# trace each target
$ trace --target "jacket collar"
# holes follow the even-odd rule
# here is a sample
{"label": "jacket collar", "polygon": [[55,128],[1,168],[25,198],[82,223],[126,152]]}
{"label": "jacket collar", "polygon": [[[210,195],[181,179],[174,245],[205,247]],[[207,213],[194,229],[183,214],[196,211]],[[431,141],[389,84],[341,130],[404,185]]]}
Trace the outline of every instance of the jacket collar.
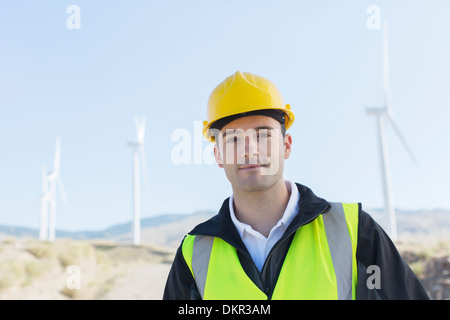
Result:
{"label": "jacket collar", "polygon": [[[195,227],[189,234],[192,235],[201,235],[212,236],[220,238],[236,248],[240,248],[246,251],[245,246],[242,241],[240,236],[233,223],[230,216],[229,205],[230,198],[227,198],[223,203],[217,215]],[[299,207],[299,211],[288,227],[282,238],[289,235],[300,227],[314,220],[315,218],[329,209],[331,205],[325,200],[315,195],[311,189],[303,185],[296,183],[298,189],[300,194]]]}

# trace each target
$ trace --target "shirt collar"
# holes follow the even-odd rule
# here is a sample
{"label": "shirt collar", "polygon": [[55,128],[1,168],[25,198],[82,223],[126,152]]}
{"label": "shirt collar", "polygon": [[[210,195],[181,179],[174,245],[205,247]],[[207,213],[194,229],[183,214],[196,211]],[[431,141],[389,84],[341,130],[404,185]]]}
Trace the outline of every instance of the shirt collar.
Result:
{"label": "shirt collar", "polygon": [[[296,185],[291,181],[285,179],[286,187],[290,193],[290,197],[287,205],[282,217],[278,222],[273,228],[281,225],[285,228],[287,228],[294,218],[298,212],[299,206],[300,194]],[[230,216],[232,221],[241,237],[242,239],[244,236],[244,231],[251,232],[250,230],[253,230],[253,232],[256,232],[250,225],[243,223],[236,218],[233,205],[234,197],[232,193],[229,200],[229,206]]]}

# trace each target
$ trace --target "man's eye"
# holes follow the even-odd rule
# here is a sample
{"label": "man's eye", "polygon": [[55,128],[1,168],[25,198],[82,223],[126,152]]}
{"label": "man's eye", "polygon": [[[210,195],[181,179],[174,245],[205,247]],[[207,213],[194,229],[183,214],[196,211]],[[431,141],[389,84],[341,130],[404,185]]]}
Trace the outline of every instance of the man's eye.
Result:
{"label": "man's eye", "polygon": [[239,140],[238,139],[237,137],[232,137],[228,139],[227,138],[226,143],[235,143]]}
{"label": "man's eye", "polygon": [[263,139],[267,138],[271,136],[269,132],[258,132],[257,134],[257,138],[260,139],[262,138]]}

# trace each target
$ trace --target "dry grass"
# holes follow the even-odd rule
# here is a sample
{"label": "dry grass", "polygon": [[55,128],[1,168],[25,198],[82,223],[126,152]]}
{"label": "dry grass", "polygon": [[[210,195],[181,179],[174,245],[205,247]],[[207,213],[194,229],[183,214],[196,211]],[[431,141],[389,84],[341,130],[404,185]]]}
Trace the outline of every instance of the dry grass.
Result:
{"label": "dry grass", "polygon": [[[35,240],[13,240],[9,239],[0,243],[0,299],[38,299],[47,297],[53,299],[101,299],[114,286],[117,279],[125,276],[133,267],[149,264],[158,264],[172,261],[174,252],[160,247],[149,245],[138,246],[120,245],[105,241],[76,241],[65,239],[58,240],[54,242],[42,242]],[[75,274],[72,270],[79,270],[79,274]],[[73,286],[74,282],[80,285]]]}
{"label": "dry grass", "polygon": [[450,299],[450,238],[448,233],[444,232],[431,235],[411,235],[405,234],[396,244],[403,258],[421,281],[428,293],[431,299],[441,300],[444,299]]}

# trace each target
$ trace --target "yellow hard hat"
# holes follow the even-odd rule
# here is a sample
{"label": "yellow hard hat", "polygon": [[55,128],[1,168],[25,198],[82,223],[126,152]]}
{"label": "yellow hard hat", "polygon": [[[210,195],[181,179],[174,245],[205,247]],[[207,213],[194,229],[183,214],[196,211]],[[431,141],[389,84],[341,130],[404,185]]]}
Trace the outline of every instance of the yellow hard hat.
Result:
{"label": "yellow hard hat", "polygon": [[227,117],[243,113],[260,110],[273,109],[282,111],[285,115],[285,126],[287,130],[293,123],[295,118],[289,104],[285,105],[281,94],[275,85],[267,79],[250,73],[245,73],[238,71],[228,77],[213,90],[209,98],[207,108],[207,120],[203,122],[203,134],[207,140],[214,142],[215,139],[210,130],[212,124],[218,120]]}

